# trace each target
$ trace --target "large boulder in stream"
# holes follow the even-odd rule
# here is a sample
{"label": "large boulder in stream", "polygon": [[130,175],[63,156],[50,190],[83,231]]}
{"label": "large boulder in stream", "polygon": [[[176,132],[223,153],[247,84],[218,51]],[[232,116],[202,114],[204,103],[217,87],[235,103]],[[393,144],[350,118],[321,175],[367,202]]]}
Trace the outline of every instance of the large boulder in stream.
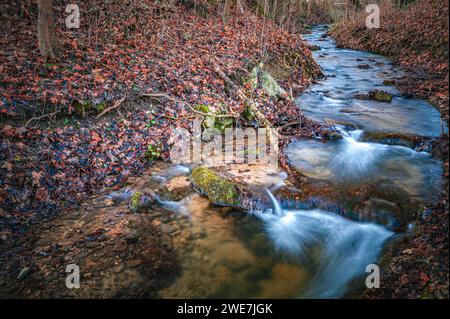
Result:
{"label": "large boulder in stream", "polygon": [[234,184],[224,179],[208,168],[202,167],[197,167],[192,172],[190,179],[195,189],[202,194],[208,197],[211,202],[217,205],[226,206],[237,207],[240,203],[241,194],[239,188]]}

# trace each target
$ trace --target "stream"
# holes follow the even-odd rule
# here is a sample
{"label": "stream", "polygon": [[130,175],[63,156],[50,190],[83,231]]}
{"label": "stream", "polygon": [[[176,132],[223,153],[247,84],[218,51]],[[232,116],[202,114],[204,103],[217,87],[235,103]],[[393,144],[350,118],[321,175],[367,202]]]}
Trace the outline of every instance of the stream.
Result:
{"label": "stream", "polygon": [[[158,288],[156,297],[165,298],[340,298],[358,295],[364,288],[367,266],[379,261],[386,243],[413,230],[417,212],[427,214],[422,208],[435,202],[441,188],[442,163],[426,152],[415,150],[410,136],[420,135],[432,139],[448,129],[441,123],[439,112],[425,101],[403,98],[393,86],[382,85],[384,80],[391,80],[404,74],[386,58],[369,53],[337,48],[333,40],[326,36],[327,27],[319,26],[303,37],[312,45],[318,45],[320,49],[312,53],[323,69],[326,77],[313,85],[296,100],[307,116],[319,122],[333,125],[343,138],[331,140],[313,139],[292,141],[285,150],[290,165],[303,176],[303,185],[296,185],[282,170],[261,164],[237,164],[217,168],[218,172],[245,182],[267,198],[268,207],[257,211],[244,212],[212,205],[207,198],[193,192],[188,176],[193,167],[157,162],[146,174],[129,179],[128,190],[157,194],[157,203],[145,214],[130,214],[126,203],[119,199],[131,193],[126,189],[96,199],[84,205],[84,210],[57,222],[42,235],[38,250],[52,242],[64,243],[76,253],[75,242],[95,247],[97,252],[86,254],[85,268],[98,261],[106,261],[101,271],[95,270],[90,273],[104,273],[104,280],[86,279],[84,297],[105,296],[104,291],[129,286],[133,295],[146,296],[133,290],[137,282],[145,282],[145,267],[156,264],[153,255],[164,246],[173,248],[179,270],[170,281]],[[138,233],[134,230],[127,234],[128,242],[118,241],[111,252],[107,243],[97,243],[100,233],[94,220],[127,229],[135,225],[146,225],[150,229],[158,229],[154,236],[162,242],[154,248],[148,230]],[[391,103],[354,99],[354,94],[364,94],[373,89],[386,90],[394,96]],[[144,256],[129,256],[132,245],[142,247]],[[109,230],[108,235],[122,234],[116,227]],[[283,196],[285,189],[296,196],[292,198]],[[119,256],[132,258],[124,265]],[[83,237],[88,231],[92,232],[87,241]],[[109,261],[103,256],[113,256],[114,260]],[[89,218],[83,223],[79,217]]]}
{"label": "stream", "polygon": [[[273,208],[269,211],[242,213],[227,209],[217,209],[197,195],[185,204],[191,215],[189,226],[192,238],[178,249],[182,270],[180,277],[171,285],[160,292],[160,297],[195,298],[213,297],[222,298],[340,298],[363,287],[367,264],[376,263],[386,242],[413,229],[415,214],[420,208],[436,201],[441,185],[442,163],[427,153],[414,150],[408,135],[419,135],[433,138],[447,130],[441,122],[439,112],[425,101],[405,98],[392,86],[382,84],[404,74],[387,59],[371,53],[337,48],[333,40],[325,35],[327,28],[319,26],[303,37],[309,44],[320,46],[314,55],[327,77],[312,86],[307,92],[298,97],[298,103],[307,116],[321,123],[333,124],[344,138],[333,141],[312,140],[291,142],[286,151],[290,164],[307,177],[313,191],[303,196],[301,202],[278,199],[269,191]],[[385,90],[394,96],[391,103],[354,99],[354,95],[375,89]],[[270,174],[259,168],[252,168],[250,175],[272,176],[272,180],[262,179],[251,182],[253,186],[263,189],[283,181],[283,174]]]}

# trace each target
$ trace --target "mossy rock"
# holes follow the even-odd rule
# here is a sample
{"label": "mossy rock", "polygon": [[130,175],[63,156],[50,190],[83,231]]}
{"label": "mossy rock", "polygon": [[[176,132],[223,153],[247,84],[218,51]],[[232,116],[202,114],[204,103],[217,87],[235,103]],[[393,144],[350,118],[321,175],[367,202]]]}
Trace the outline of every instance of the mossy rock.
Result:
{"label": "mossy rock", "polygon": [[320,46],[316,45],[311,45],[308,47],[310,51],[317,51],[321,49]]}
{"label": "mossy rock", "polygon": [[103,102],[102,102],[94,106],[95,109],[97,113],[100,113],[104,111],[107,105],[107,102],[105,101]]}
{"label": "mossy rock", "polygon": [[388,86],[393,86],[395,85],[395,81],[393,80],[384,80],[383,83],[383,85]]}
{"label": "mossy rock", "polygon": [[234,184],[230,182],[219,176],[211,170],[207,168],[203,167],[197,167],[191,172],[190,180],[196,190],[202,194],[208,197],[211,202],[217,205],[226,206],[238,206],[240,199],[240,195],[238,187]]}
{"label": "mossy rock", "polygon": [[283,98],[287,96],[286,92],[276,81],[269,73],[265,71],[261,71],[260,77],[261,87],[269,96],[274,97]]}
{"label": "mossy rock", "polygon": [[219,130],[223,133],[224,133],[226,128],[231,128],[234,122],[234,119],[230,117],[222,117],[220,118],[216,118],[215,122],[214,127],[215,128]]}
{"label": "mossy rock", "polygon": [[106,109],[107,103],[106,101],[96,104],[94,104],[88,101],[76,101],[74,102],[75,114],[79,115],[83,115],[87,112],[90,111],[94,111],[99,114],[100,113]]}
{"label": "mossy rock", "polygon": [[390,94],[384,91],[379,90],[369,91],[369,97],[373,100],[381,102],[385,102],[390,103],[392,100],[393,96]]}
{"label": "mossy rock", "polygon": [[274,97],[283,98],[287,96],[286,92],[277,82],[270,73],[262,69],[264,65],[263,63],[258,63],[250,72],[248,76],[244,79],[243,84],[249,84],[250,88],[255,89],[260,86],[269,96]]}
{"label": "mossy rock", "polygon": [[210,109],[209,106],[202,104],[201,105],[197,105],[193,108],[196,110],[203,113],[210,113]]}
{"label": "mossy rock", "polygon": [[93,107],[92,103],[91,103],[88,101],[78,101],[78,100],[74,102],[75,114],[79,115],[83,115],[88,111],[90,111]]}
{"label": "mossy rock", "polygon": [[[216,128],[217,129],[222,133],[224,133],[226,128],[228,128],[232,127],[234,122],[234,118],[230,117],[217,117],[213,115],[226,115],[226,113],[219,111],[211,111],[208,107],[207,112],[203,111],[201,112],[207,113],[212,115],[204,117],[202,123],[203,128],[206,129]],[[206,110],[206,108],[203,109]]]}
{"label": "mossy rock", "polygon": [[203,128],[207,129],[209,128],[213,128],[215,124],[216,118],[212,116],[205,116],[202,123]]}
{"label": "mossy rock", "polygon": [[256,118],[253,112],[249,106],[246,106],[243,112],[242,111],[242,115],[248,122],[252,122],[256,120]]}
{"label": "mossy rock", "polygon": [[135,192],[130,198],[129,203],[129,207],[132,212],[137,212],[143,209],[147,209],[153,205],[154,201],[152,197],[141,192]]}

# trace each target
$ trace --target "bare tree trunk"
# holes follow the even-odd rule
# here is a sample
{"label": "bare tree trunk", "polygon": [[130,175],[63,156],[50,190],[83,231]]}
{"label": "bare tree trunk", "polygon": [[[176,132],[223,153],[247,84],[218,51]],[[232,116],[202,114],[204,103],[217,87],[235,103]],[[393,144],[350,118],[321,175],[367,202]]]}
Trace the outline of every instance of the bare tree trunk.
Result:
{"label": "bare tree trunk", "polygon": [[53,59],[56,58],[57,41],[55,31],[55,26],[53,14],[52,0],[38,0],[38,40],[40,51],[45,60],[49,58]]}
{"label": "bare tree trunk", "polygon": [[222,15],[223,22],[226,23],[228,20],[230,16],[231,2],[233,1],[229,0],[224,0],[223,10]]}
{"label": "bare tree trunk", "polygon": [[307,18],[310,18],[311,14],[311,12],[312,0],[309,0],[307,3]]}

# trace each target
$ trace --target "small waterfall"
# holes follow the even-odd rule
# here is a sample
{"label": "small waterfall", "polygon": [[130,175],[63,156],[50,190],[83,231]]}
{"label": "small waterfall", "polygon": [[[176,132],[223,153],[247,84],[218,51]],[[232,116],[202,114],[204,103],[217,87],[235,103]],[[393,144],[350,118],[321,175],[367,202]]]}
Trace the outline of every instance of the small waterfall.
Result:
{"label": "small waterfall", "polygon": [[268,214],[263,212],[253,213],[264,222],[265,232],[277,250],[303,259],[310,255],[313,249],[319,251],[319,255],[316,261],[317,264],[313,270],[315,274],[312,279],[307,290],[298,297],[307,298],[338,298],[343,296],[350,281],[365,273],[366,266],[376,261],[384,243],[394,233],[381,226],[370,223],[359,223],[348,220],[336,214],[320,210],[283,210],[278,202],[271,192],[267,192],[273,204],[273,214]]}
{"label": "small waterfall", "polygon": [[273,214],[279,216],[281,216],[283,212],[279,202],[277,200],[273,194],[270,190],[266,190],[267,193],[271,201],[273,208]]}
{"label": "small waterfall", "polygon": [[190,218],[192,216],[191,215],[186,207],[187,203],[190,201],[190,197],[185,198],[179,201],[172,201],[162,200],[158,195],[154,194],[153,195],[153,196],[155,200],[162,208],[166,210],[182,216]]}
{"label": "small waterfall", "polygon": [[190,170],[188,167],[180,165],[176,165],[175,167],[169,170],[164,174],[167,179],[180,175],[184,175],[190,172]]}

